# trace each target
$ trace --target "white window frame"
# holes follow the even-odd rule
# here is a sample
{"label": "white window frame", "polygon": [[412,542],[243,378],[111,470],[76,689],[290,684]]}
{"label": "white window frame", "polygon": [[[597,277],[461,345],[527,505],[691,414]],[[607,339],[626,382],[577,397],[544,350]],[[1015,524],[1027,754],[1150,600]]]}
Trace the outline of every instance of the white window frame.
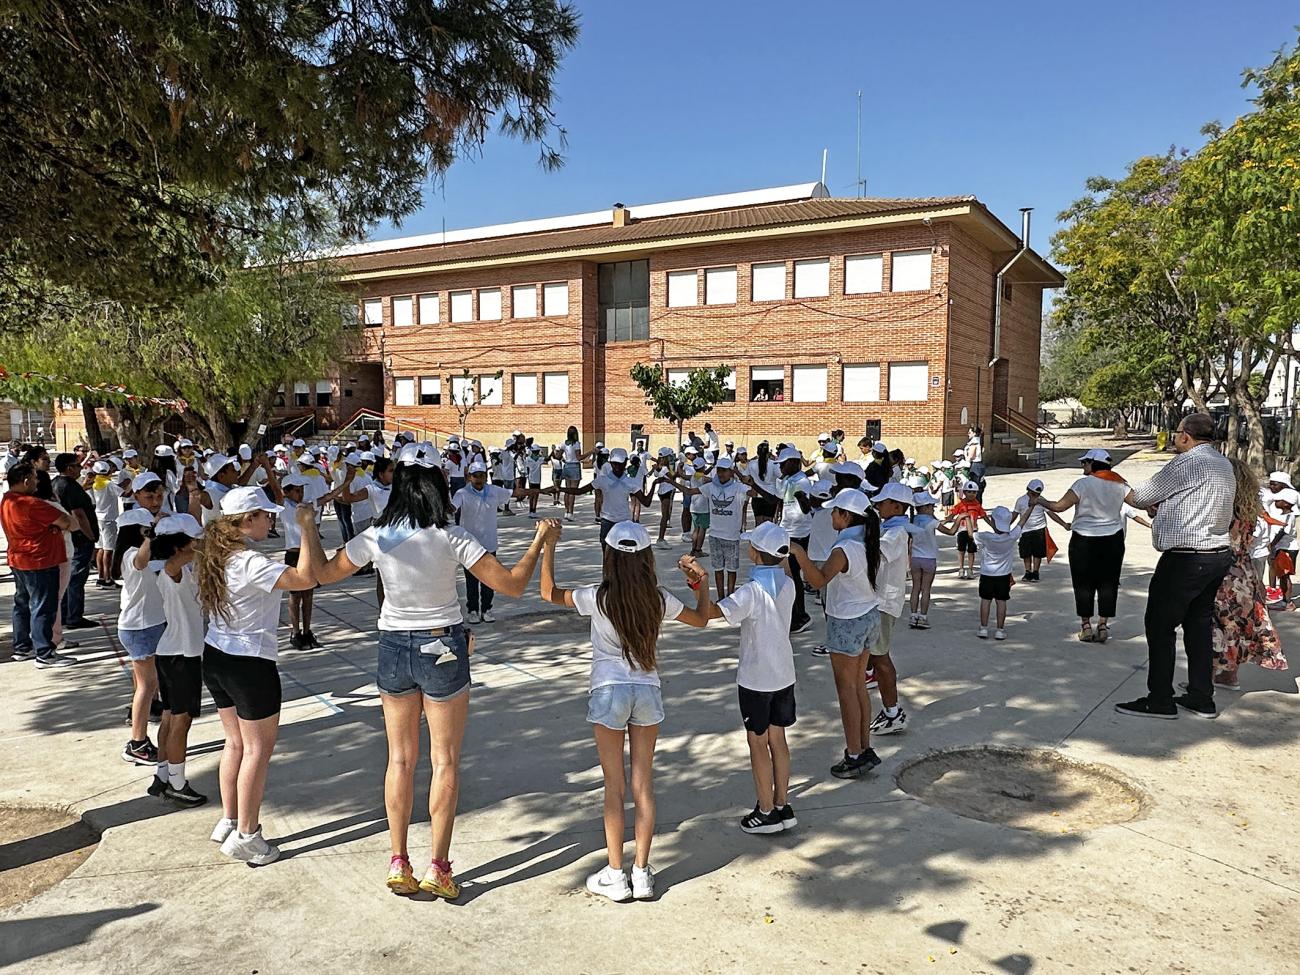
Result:
{"label": "white window frame", "polygon": [[705,283],[705,305],[718,305],[737,304],[737,267],[733,266],[706,268],[704,273]]}
{"label": "white window frame", "polygon": [[502,293],[500,288],[479,289],[477,305],[478,309],[477,321],[497,321],[502,319]]}
{"label": "white window frame", "polygon": [[883,254],[866,254],[845,256],[844,294],[860,294],[879,293],[883,291]]}
{"label": "white window frame", "polygon": [[816,259],[798,260],[794,262],[794,298],[829,297],[830,273],[830,258],[814,258]]}
{"label": "white window frame", "polygon": [[[910,251],[894,251],[891,255],[891,292],[911,292],[932,290],[932,254],[929,248]],[[925,270],[923,283],[919,271],[922,257]],[[900,276],[900,263],[904,273]],[[916,263],[912,264],[914,258]]]}
{"label": "white window frame", "polygon": [[824,365],[795,365],[792,369],[792,377],[790,401],[804,403],[823,403],[827,401],[828,379],[828,367]]}
{"label": "white window frame", "polygon": [[538,318],[538,290],[536,285],[517,285],[512,287],[511,294],[511,308],[512,318]]}
{"label": "white window frame", "polygon": [[411,377],[394,378],[394,405],[398,407],[412,407],[416,405],[416,379]]}
{"label": "white window frame", "polygon": [[364,299],[362,303],[363,319],[363,324],[367,326],[381,326],[383,323],[383,302],[382,298],[373,298],[369,299]]}
{"label": "white window frame", "polygon": [[414,296],[407,295],[405,296],[396,296],[391,299],[392,313],[392,322],[395,327],[408,327],[415,324]]}
{"label": "white window frame", "polygon": [[542,313],[544,317],[552,317],[567,316],[569,312],[569,283],[565,281],[542,284]]}
{"label": "white window frame", "polygon": [[436,395],[440,397],[441,393],[441,381],[440,377],[420,377],[418,388],[418,399],[422,399],[426,395]]}
{"label": "white window frame", "polygon": [[440,317],[440,297],[438,293],[426,293],[418,295],[418,324],[423,325],[436,324]]}
{"label": "white window frame", "polygon": [[468,323],[474,321],[474,294],[472,290],[458,290],[449,293],[450,318],[451,323]]}
{"label": "white window frame", "polygon": [[693,307],[698,305],[698,269],[670,271],[666,273],[666,287],[667,307],[674,308]]}
{"label": "white window frame", "polygon": [[538,405],[538,381],[536,373],[513,373],[512,378],[512,400],[514,405]]}
{"label": "white window frame", "polygon": [[547,372],[543,374],[543,398],[546,405],[567,405],[569,401],[569,372]]}
{"label": "white window frame", "polygon": [[[786,300],[788,269],[785,261],[752,264],[751,269],[751,300],[756,302],[761,301],[775,301]],[[779,294],[774,293],[775,278],[778,270],[780,278]],[[762,282],[760,287],[760,278]]]}
{"label": "white window frame", "polygon": [[[888,395],[889,401],[904,402],[923,402],[928,400],[929,390],[929,361],[902,361],[889,363],[889,384]],[[910,383],[921,395],[897,395],[900,388],[906,389]],[[924,370],[923,374],[918,371],[918,367]]]}
{"label": "white window frame", "polygon": [[476,377],[470,376],[452,376],[452,395],[455,405],[473,405],[477,402]]}
{"label": "white window frame", "polygon": [[843,365],[842,388],[842,402],[880,402],[880,363],[860,363],[858,364],[847,364]]}

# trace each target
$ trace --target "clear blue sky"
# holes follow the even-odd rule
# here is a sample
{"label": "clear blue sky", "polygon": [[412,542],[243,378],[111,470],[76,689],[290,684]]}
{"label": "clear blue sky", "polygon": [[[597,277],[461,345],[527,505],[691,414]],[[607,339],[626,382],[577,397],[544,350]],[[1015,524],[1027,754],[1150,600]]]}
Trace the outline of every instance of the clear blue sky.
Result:
{"label": "clear blue sky", "polygon": [[868,196],[974,194],[1015,229],[1020,205],[1036,207],[1033,244],[1044,253],[1058,213],[1079,195],[1089,174],[1118,175],[1131,159],[1175,145],[1196,148],[1206,120],[1230,121],[1248,107],[1239,77],[1243,67],[1268,63],[1277,48],[1294,42],[1300,12],[1281,0],[1122,0],[1074,4],[940,0],[930,3],[626,0],[580,0],[582,35],[557,77],[556,115],[569,134],[565,167],[549,174],[538,165],[536,149],[493,134],[478,157],[459,161],[400,229],[377,227],[373,238],[451,229],[604,208],[618,202],[652,202],[817,179],[823,146],[829,149],[828,185],[834,196],[854,196],[856,91],[863,89],[863,170]]}

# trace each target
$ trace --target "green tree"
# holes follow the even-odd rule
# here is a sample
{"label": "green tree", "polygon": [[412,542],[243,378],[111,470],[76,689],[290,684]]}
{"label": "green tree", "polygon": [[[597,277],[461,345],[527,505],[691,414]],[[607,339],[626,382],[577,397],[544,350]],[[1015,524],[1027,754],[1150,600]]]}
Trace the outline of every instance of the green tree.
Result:
{"label": "green tree", "polygon": [[1127,436],[1133,411],[1150,402],[1153,389],[1148,372],[1130,360],[1121,360],[1101,366],[1090,375],[1080,390],[1080,400],[1087,409],[1104,412],[1114,417],[1115,436]]}
{"label": "green tree", "polygon": [[198,285],[213,285],[249,236],[282,216],[311,225],[336,217],[345,237],[353,238],[377,219],[399,220],[419,208],[424,182],[482,144],[495,119],[505,135],[539,143],[543,165],[557,166],[564,135],[552,116],[553,81],[562,57],[577,39],[578,15],[564,0],[195,0],[175,3],[33,0],[0,8],[0,297],[4,306],[47,300],[47,284],[74,286],[85,294],[137,305],[188,295]]}
{"label": "green tree", "polygon": [[684,382],[676,383],[670,381],[660,364],[650,366],[637,362],[630,371],[631,377],[642,391],[656,418],[672,422],[676,425],[678,444],[682,441],[684,424],[695,417],[712,410],[714,406],[727,400],[729,389],[726,383],[732,372],[729,366],[691,368]]}

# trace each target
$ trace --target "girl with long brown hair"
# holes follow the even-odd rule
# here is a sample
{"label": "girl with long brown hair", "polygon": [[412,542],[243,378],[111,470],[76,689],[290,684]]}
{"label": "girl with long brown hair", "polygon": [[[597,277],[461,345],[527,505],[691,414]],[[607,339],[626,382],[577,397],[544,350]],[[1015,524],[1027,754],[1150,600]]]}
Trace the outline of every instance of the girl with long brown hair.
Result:
{"label": "girl with long brown hair", "polygon": [[[659,725],[665,719],[657,669],[657,645],[662,621],[675,620],[702,627],[709,619],[694,608],[687,609],[675,595],[658,585],[649,533],[638,523],[627,521],[616,523],[604,538],[602,583],[571,590],[557,587],[553,578],[557,535],[547,536],[543,550],[540,588],[542,599],[591,617],[592,662],[587,719],[592,725],[604,780],[604,825],[609,865],[587,878],[587,890],[619,901],[654,897],[654,874],[649,862],[655,816],[652,764]],[[630,785],[634,803],[635,858],[630,883],[623,869],[625,772],[624,739],[629,741],[631,761]],[[693,589],[707,577],[693,558],[685,557],[678,562]]]}

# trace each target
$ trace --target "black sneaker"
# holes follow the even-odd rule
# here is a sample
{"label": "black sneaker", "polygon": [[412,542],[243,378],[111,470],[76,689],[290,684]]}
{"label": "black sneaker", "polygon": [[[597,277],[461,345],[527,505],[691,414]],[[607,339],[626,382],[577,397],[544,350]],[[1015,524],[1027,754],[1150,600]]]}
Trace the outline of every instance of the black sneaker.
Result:
{"label": "black sneaker", "polygon": [[167,781],[158,778],[156,774],[151,778],[150,783],[146,791],[148,795],[155,797],[163,797],[167,788],[169,787]]}
{"label": "black sneaker", "polygon": [[796,634],[804,632],[812,627],[812,621],[811,617],[806,617],[803,621],[793,625],[790,630],[790,634]]}
{"label": "black sneaker", "polygon": [[791,805],[787,803],[786,805],[775,810],[781,819],[782,828],[787,830],[795,827],[798,823],[795,813]]}
{"label": "black sneaker", "polygon": [[291,648],[298,650],[306,649],[304,644],[302,635],[296,632],[291,634],[290,641],[289,640]]}
{"label": "black sneaker", "polygon": [[1189,694],[1179,695],[1174,700],[1175,706],[1195,717],[1211,720],[1218,718],[1217,708],[1212,701],[1208,705],[1193,701]]}
{"label": "black sneaker", "polygon": [[316,637],[312,631],[308,630],[303,632],[303,644],[305,648],[321,648],[325,645]]}
{"label": "black sneaker", "polygon": [[1021,576],[1021,581],[1026,582],[1034,581],[1033,580],[1034,577],[1032,572],[1027,571]]}
{"label": "black sneaker", "polygon": [[851,758],[847,749],[845,749],[843,759],[831,767],[830,771],[833,776],[843,779],[855,779],[861,777],[864,771],[861,755],[856,760]]}
{"label": "black sneaker", "polygon": [[33,659],[35,655],[34,649],[29,647],[25,649],[14,649],[12,652],[12,660],[25,661]]}
{"label": "black sneaker", "polygon": [[73,629],[71,630],[82,629],[97,628],[101,625],[96,621],[89,620],[83,617],[81,620],[63,624],[64,630]]}
{"label": "black sneaker", "polygon": [[157,765],[158,761],[157,749],[153,743],[146,739],[141,742],[128,741],[122,752],[122,759],[126,762],[137,765]]}
{"label": "black sneaker", "polygon": [[208,801],[208,797],[198,793],[191,788],[187,780],[182,787],[178,789],[167,784],[163,793],[164,798],[186,806],[195,807],[203,805]]}
{"label": "black sneaker", "polygon": [[1116,712],[1131,716],[1176,720],[1179,712],[1173,703],[1161,704],[1152,702],[1149,697],[1143,697],[1132,701],[1123,703],[1119,703],[1114,706]]}
{"label": "black sneaker", "polygon": [[868,772],[880,765],[882,761],[872,748],[868,747],[864,751],[859,757],[858,764],[863,772]]}
{"label": "black sneaker", "polygon": [[753,811],[740,821],[740,827],[743,832],[750,834],[768,834],[782,832],[784,828],[780,814],[774,809],[766,813],[761,812],[757,804]]}
{"label": "black sneaker", "polygon": [[816,656],[827,656],[831,653],[829,647],[823,644],[818,644],[813,646],[811,653]]}

